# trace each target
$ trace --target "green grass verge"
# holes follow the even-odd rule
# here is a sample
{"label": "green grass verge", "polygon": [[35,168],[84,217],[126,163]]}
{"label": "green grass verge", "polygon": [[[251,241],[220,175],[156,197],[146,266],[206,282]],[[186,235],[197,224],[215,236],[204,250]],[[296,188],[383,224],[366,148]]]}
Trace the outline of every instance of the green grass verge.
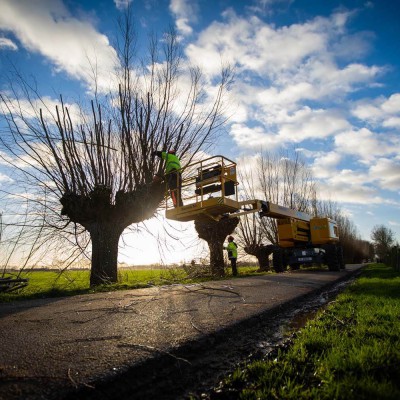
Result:
{"label": "green grass verge", "polygon": [[225,382],[222,393],[229,393],[228,399],[396,399],[400,399],[400,272],[379,264],[366,267],[359,279],[338,296],[336,300],[323,310],[293,337],[291,345],[271,357],[249,364],[244,368],[236,370]]}
{"label": "green grass verge", "polygon": [[[66,270],[62,272],[54,271],[33,270],[21,273],[19,278],[29,278],[29,284],[24,288],[15,292],[5,293],[0,293],[0,302],[6,302],[38,298],[58,297],[99,292],[141,288],[155,286],[181,283],[186,284],[204,282],[215,278],[208,276],[193,278],[188,275],[182,268],[166,269],[147,269],[139,270],[121,269],[118,273],[118,283],[106,285],[102,285],[95,288],[90,288],[89,284],[90,270]],[[258,274],[256,267],[239,267],[239,274],[240,277]],[[228,270],[226,278],[231,278],[230,270]]]}

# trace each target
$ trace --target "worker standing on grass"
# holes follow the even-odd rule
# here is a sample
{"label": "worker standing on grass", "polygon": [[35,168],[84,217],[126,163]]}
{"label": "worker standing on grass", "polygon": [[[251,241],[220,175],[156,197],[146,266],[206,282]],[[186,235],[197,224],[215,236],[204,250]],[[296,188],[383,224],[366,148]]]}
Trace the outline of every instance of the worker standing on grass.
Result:
{"label": "worker standing on grass", "polygon": [[228,239],[228,244],[226,247],[226,249],[228,253],[228,257],[231,263],[232,271],[233,276],[237,276],[238,273],[237,268],[237,245],[234,241],[234,240],[233,236],[229,236]]}
{"label": "worker standing on grass", "polygon": [[154,156],[157,156],[166,161],[165,170],[165,174],[168,186],[173,203],[174,207],[179,207],[184,205],[181,198],[181,191],[182,179],[180,170],[181,168],[180,160],[176,155],[174,150],[169,150],[168,152],[164,151],[155,151],[151,154]]}

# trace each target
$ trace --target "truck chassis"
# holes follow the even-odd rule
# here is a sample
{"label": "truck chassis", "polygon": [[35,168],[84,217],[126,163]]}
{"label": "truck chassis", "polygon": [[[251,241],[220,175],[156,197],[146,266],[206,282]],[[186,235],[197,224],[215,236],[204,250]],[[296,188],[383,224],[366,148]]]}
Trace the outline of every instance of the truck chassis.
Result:
{"label": "truck chassis", "polygon": [[330,271],[338,271],[345,268],[341,244],[334,244],[327,244],[316,247],[311,244],[307,246],[284,248],[276,246],[272,253],[273,261],[273,269],[277,272],[281,272],[285,271],[288,265],[293,270],[297,270],[303,265],[319,265],[317,266],[327,265]]}

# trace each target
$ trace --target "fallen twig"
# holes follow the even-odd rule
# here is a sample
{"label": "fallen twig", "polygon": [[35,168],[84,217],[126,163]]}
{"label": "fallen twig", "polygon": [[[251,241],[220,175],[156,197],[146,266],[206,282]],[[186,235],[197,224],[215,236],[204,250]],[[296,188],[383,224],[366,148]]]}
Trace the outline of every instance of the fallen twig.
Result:
{"label": "fallen twig", "polygon": [[135,348],[135,347],[143,349],[150,351],[161,353],[169,356],[177,360],[182,361],[190,365],[192,365],[193,364],[186,359],[176,356],[171,353],[161,349],[152,346],[139,344],[123,343],[122,343],[117,346],[119,347],[131,347]]}
{"label": "fallen twig", "polygon": [[205,332],[203,331],[194,324],[193,321],[194,317],[193,316],[190,322],[193,328],[199,332],[200,333],[204,334]]}
{"label": "fallen twig", "polygon": [[73,384],[76,388],[78,386],[77,382],[72,378],[71,374],[71,370],[69,367],[68,370],[67,374],[69,379]]}
{"label": "fallen twig", "polygon": [[200,287],[200,289],[194,290],[189,289],[185,284],[185,289],[192,292],[201,292],[199,291],[204,290],[221,291],[226,292],[237,295],[237,296],[241,298],[244,303],[245,301],[245,300],[241,295],[241,294],[237,292],[230,289],[216,288],[203,285],[199,285]]}

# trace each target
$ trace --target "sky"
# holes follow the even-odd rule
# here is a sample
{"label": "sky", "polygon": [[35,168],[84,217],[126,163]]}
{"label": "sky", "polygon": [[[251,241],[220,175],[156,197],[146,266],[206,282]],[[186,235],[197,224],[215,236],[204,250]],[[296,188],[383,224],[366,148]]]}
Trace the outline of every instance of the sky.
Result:
{"label": "sky", "polygon": [[[235,67],[235,81],[229,94],[229,120],[215,147],[215,152],[244,163],[262,149],[272,152],[282,149],[296,149],[311,167],[318,184],[320,198],[336,202],[357,227],[362,239],[369,240],[372,228],[379,223],[389,227],[400,243],[400,26],[400,0],[327,0],[321,1],[299,0],[92,0],[0,0],[0,91],[7,91],[6,69],[13,63],[24,74],[34,76],[41,93],[47,100],[56,102],[59,94],[77,98],[90,98],[93,92],[91,69],[94,59],[99,67],[100,86],[105,85],[115,56],[114,41],[117,17],[130,2],[133,9],[139,43],[146,40],[149,33],[166,31],[171,24],[177,30],[185,59],[193,65],[198,65],[211,80],[217,76],[223,62]],[[188,260],[204,252],[204,247],[193,239],[192,225],[174,227],[176,236],[187,237],[183,242],[173,241],[160,252],[156,244],[158,236],[164,234],[159,219],[147,222],[147,229],[155,233],[151,239],[143,240],[143,234],[131,234],[127,240],[132,245],[121,251],[120,260],[130,263],[165,262]],[[0,163],[0,187],[6,185],[10,178]]]}

